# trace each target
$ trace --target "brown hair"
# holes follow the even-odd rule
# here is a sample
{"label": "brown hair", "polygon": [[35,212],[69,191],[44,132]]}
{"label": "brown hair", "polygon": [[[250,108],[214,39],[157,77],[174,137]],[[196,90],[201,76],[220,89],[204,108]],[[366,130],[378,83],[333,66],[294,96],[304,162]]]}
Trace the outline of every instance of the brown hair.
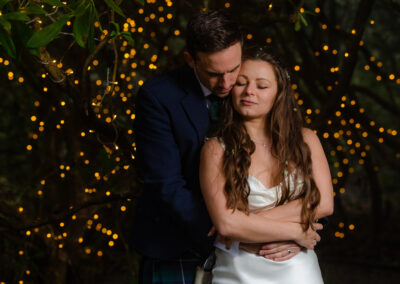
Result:
{"label": "brown hair", "polygon": [[[320,193],[312,177],[312,167],[310,149],[304,141],[302,134],[302,117],[294,98],[289,76],[287,72],[270,53],[261,48],[254,47],[244,51],[242,60],[262,60],[272,65],[277,82],[278,88],[276,97],[271,110],[267,116],[266,131],[272,142],[271,149],[272,154],[278,161],[278,172],[274,179],[276,183],[281,182],[282,194],[276,205],[280,205],[295,199],[302,199],[301,219],[304,231],[308,229],[313,223],[315,219],[315,211],[320,201]],[[250,138],[243,123],[243,119],[233,108],[231,98],[223,101],[218,125],[210,136],[219,137],[225,145],[223,169],[226,178],[225,191],[227,195],[227,208],[237,209],[239,205],[248,213],[248,204],[249,188],[248,181],[251,156],[255,150],[255,144]],[[296,170],[294,174],[294,186],[287,177],[290,171],[290,165],[294,165]],[[298,176],[303,180],[302,185],[298,184]],[[296,195],[294,189],[298,186],[301,186]]]}
{"label": "brown hair", "polygon": [[187,26],[186,37],[186,43],[188,51],[195,60],[197,57],[197,52],[216,52],[225,49],[238,42],[242,43],[243,41],[242,34],[236,22],[232,20],[233,19],[224,12],[213,10],[208,10],[199,12],[190,18]]}

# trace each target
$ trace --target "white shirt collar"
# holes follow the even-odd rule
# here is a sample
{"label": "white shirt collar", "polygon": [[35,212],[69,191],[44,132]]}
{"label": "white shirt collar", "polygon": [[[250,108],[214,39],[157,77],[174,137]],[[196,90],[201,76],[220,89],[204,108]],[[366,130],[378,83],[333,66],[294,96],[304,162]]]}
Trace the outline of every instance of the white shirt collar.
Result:
{"label": "white shirt collar", "polygon": [[213,93],[208,89],[208,88],[203,85],[198,76],[195,69],[193,69],[196,77],[200,85],[202,92],[205,97],[207,97]]}

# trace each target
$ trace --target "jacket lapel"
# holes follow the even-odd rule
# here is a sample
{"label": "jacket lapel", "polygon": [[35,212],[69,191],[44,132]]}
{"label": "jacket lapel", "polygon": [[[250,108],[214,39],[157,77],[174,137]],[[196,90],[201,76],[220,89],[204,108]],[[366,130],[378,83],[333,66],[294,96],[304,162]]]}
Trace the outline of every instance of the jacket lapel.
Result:
{"label": "jacket lapel", "polygon": [[186,67],[190,70],[185,70],[184,78],[186,77],[184,81],[184,88],[186,92],[186,96],[181,101],[183,107],[187,115],[193,126],[196,130],[199,142],[201,143],[208,131],[210,122],[205,98],[202,92],[199,84],[193,70],[189,67]]}

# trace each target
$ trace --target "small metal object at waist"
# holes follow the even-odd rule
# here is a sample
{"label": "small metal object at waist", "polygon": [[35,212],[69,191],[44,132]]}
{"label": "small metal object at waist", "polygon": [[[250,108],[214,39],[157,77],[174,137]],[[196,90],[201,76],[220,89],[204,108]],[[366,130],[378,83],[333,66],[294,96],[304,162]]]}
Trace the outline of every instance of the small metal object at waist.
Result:
{"label": "small metal object at waist", "polygon": [[213,250],[204,262],[202,266],[205,271],[210,272],[214,266],[216,261],[216,259],[215,250]]}

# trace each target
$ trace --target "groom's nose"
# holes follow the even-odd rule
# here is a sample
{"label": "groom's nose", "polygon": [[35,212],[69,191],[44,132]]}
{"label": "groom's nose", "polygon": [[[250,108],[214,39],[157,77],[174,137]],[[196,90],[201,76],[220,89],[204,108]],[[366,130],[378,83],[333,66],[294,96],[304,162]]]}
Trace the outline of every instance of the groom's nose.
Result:
{"label": "groom's nose", "polygon": [[226,89],[230,89],[233,84],[234,84],[235,80],[234,76],[231,75],[233,74],[227,73],[225,74],[223,74],[219,79],[219,84],[218,84],[220,88]]}

